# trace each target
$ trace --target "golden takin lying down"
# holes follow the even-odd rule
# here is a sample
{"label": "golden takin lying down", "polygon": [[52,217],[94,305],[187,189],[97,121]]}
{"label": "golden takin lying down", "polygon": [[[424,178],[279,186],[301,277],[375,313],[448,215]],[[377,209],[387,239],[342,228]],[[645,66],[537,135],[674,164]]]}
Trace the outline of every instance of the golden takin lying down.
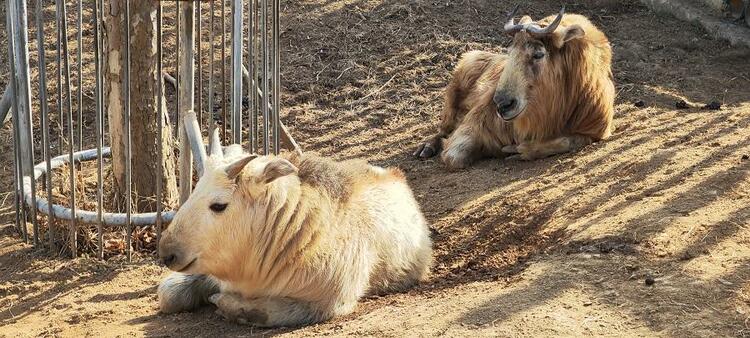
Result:
{"label": "golden takin lying down", "polygon": [[414,155],[423,159],[440,154],[443,161],[449,168],[464,168],[478,158],[517,154],[524,159],[531,160],[574,150],[610,136],[613,130],[613,120],[615,90],[611,68],[612,51],[607,37],[586,18],[580,15],[560,13],[535,23],[526,15],[517,23],[513,20],[517,7],[503,29],[513,36],[513,43],[507,55],[478,51],[471,51],[463,55],[446,90],[444,106],[439,132],[416,150]]}
{"label": "golden takin lying down", "polygon": [[372,166],[362,161],[337,162],[310,155],[283,154],[279,156],[240,156],[233,161],[212,155],[192,195],[181,207],[160,240],[159,255],[167,266],[175,271],[159,285],[158,294],[162,313],[193,310],[211,301],[226,318],[262,327],[297,326],[319,322],[352,312],[359,298],[367,295],[404,291],[427,277],[432,261],[431,242],[427,223],[401,171]]}

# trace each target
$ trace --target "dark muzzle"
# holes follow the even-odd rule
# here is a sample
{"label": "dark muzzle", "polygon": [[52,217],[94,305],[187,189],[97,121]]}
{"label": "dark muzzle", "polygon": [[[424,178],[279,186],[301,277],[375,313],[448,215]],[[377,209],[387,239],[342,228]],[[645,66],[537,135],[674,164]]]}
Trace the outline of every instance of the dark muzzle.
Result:
{"label": "dark muzzle", "polygon": [[511,120],[516,117],[519,113],[514,112],[517,107],[518,101],[513,97],[509,95],[504,92],[499,91],[494,94],[493,100],[496,105],[498,116],[507,121]]}

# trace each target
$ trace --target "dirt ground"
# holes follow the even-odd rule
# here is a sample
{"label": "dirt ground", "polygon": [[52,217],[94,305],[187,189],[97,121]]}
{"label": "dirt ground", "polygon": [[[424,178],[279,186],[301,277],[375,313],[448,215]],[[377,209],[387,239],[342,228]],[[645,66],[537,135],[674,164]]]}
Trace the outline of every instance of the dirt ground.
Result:
{"label": "dirt ground", "polygon": [[[116,257],[103,263],[92,259],[54,259],[20,242],[11,224],[0,227],[0,337],[41,336],[303,336],[582,336],[750,336],[750,77],[750,50],[732,48],[722,41],[711,40],[700,28],[652,13],[635,0],[567,2],[567,10],[587,15],[608,34],[615,50],[614,72],[617,84],[616,132],[609,140],[586,147],[582,151],[532,162],[485,160],[466,170],[449,172],[437,161],[419,161],[410,156],[416,145],[435,131],[441,106],[441,92],[460,53],[473,49],[500,51],[510,40],[501,32],[505,13],[515,2],[502,0],[426,1],[309,0],[284,2],[282,30],[283,119],[304,149],[340,159],[365,158],[376,164],[403,168],[433,228],[436,262],[430,281],[405,294],[363,300],[354,315],[299,329],[260,330],[224,322],[210,307],[196,313],[159,315],[155,295],[156,284],[168,272],[149,256],[139,256],[130,264]],[[11,187],[10,129],[0,131],[4,187]],[[556,12],[563,1],[524,1],[522,9],[536,18]],[[722,103],[722,110],[675,109],[675,102],[682,99],[700,106],[713,100]],[[9,223],[13,199],[3,193],[5,223]],[[8,72],[0,65],[0,76]],[[0,41],[7,41],[0,29]]]}

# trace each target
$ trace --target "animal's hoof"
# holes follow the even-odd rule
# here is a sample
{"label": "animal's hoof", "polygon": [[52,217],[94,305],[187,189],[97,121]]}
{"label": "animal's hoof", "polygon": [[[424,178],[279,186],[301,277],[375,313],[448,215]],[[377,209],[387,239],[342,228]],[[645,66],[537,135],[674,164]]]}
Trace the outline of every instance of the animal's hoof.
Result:
{"label": "animal's hoof", "polygon": [[426,144],[421,145],[414,154],[414,155],[420,159],[425,159],[433,157],[437,154],[437,151],[433,145],[429,143],[424,143]]}
{"label": "animal's hoof", "polygon": [[442,157],[442,160],[446,167],[447,171],[456,171],[460,170],[465,169],[469,166],[469,162],[466,158],[462,157],[449,156],[444,154]]}
{"label": "animal's hoof", "polygon": [[209,302],[217,306],[222,296],[222,294],[221,293],[217,293],[212,295],[208,297]]}
{"label": "animal's hoof", "polygon": [[243,303],[240,297],[233,294],[223,293],[217,293],[210,296],[208,300],[217,307],[217,313],[226,319],[233,320],[240,316],[243,311]]}
{"label": "animal's hoof", "polygon": [[515,145],[505,145],[507,146],[503,146],[501,150],[503,153],[510,154],[517,154],[518,152],[517,146]]}

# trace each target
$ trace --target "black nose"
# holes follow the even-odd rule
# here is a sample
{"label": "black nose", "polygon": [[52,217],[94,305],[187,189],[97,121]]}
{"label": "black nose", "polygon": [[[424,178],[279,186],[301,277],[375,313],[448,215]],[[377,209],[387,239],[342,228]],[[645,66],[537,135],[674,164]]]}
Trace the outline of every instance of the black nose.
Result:
{"label": "black nose", "polygon": [[175,254],[170,254],[162,257],[162,262],[168,267],[169,267],[175,262],[177,258]]}
{"label": "black nose", "polygon": [[516,99],[503,92],[496,92],[493,99],[497,107],[499,113],[503,114],[508,112],[514,109],[517,103]]}

